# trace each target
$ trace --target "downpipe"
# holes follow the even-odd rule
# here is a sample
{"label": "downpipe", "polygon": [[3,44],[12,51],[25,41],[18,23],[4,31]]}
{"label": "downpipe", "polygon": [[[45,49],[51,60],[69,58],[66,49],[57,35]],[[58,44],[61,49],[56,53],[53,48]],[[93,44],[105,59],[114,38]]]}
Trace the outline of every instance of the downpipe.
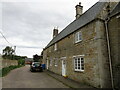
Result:
{"label": "downpipe", "polygon": [[109,31],[108,27],[108,23],[110,19],[110,17],[108,17],[105,21],[105,26],[106,34],[107,42],[108,54],[109,61],[110,73],[111,81],[112,89],[115,90],[114,85],[113,76],[112,63],[111,54],[110,45],[109,34],[108,29]]}

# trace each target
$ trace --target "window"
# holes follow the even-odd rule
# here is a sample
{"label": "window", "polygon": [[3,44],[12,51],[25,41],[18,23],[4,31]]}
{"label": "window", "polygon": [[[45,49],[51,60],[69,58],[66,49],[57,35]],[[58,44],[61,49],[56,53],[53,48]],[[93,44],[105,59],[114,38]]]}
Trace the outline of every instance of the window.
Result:
{"label": "window", "polygon": [[52,66],[52,59],[50,59],[50,66]]}
{"label": "window", "polygon": [[54,48],[55,52],[57,49],[57,44],[55,43]]}
{"label": "window", "polygon": [[57,67],[58,65],[58,59],[55,58],[54,61],[55,66]]}
{"label": "window", "polygon": [[75,57],[74,60],[74,67],[75,71],[84,71],[84,58],[82,57]]}
{"label": "window", "polygon": [[75,36],[75,43],[77,43],[81,41],[82,41],[82,35],[81,31],[80,31],[76,33]]}

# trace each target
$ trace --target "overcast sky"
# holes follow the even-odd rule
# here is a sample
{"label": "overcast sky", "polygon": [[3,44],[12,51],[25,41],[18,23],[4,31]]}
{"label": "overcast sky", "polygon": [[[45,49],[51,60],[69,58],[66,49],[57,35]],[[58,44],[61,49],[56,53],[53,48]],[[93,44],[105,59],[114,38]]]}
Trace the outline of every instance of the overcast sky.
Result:
{"label": "overcast sky", "polygon": [[0,3],[0,30],[7,39],[11,44],[7,43],[0,33],[0,53],[2,53],[2,50],[7,46],[11,46],[9,45],[16,46],[16,54],[19,55],[31,57],[35,54],[36,54],[40,55],[43,48],[49,43],[52,38],[52,32],[54,27],[58,27],[59,31],[59,32],[63,29],[75,19],[75,5],[79,3],[80,2],[82,3],[84,12],[99,0],[76,0],[43,0],[35,1],[37,0],[31,1],[33,0],[25,1],[17,0],[17,2],[12,0],[5,0]]}

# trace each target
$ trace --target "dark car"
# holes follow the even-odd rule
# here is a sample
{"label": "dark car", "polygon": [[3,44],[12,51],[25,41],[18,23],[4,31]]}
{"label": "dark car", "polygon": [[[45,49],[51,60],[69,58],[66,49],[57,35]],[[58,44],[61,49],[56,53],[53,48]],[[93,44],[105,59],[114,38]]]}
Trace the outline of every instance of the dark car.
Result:
{"label": "dark car", "polygon": [[32,62],[32,64],[30,66],[30,70],[31,72],[36,71],[41,71],[42,72],[43,71],[42,66],[40,63],[41,62]]}

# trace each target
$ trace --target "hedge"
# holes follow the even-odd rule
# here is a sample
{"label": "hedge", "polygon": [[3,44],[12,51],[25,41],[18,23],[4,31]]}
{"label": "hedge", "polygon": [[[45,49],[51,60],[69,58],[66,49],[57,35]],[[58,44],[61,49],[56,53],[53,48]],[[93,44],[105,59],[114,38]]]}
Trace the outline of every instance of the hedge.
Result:
{"label": "hedge", "polygon": [[11,65],[11,66],[3,68],[0,70],[0,77],[2,77],[6,75],[12,70],[23,66],[24,65],[16,65],[18,66],[14,65],[16,66]]}

